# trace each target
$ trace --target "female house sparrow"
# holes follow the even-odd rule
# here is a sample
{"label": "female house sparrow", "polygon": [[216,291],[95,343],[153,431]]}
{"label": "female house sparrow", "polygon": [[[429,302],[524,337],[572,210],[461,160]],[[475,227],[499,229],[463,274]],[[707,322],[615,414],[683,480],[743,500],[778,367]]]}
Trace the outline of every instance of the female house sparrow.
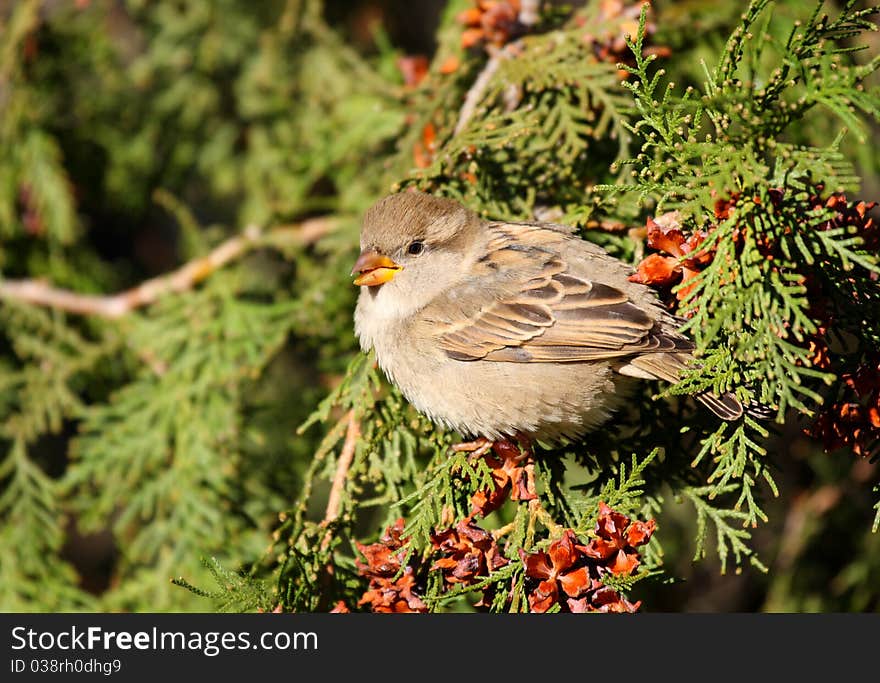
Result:
{"label": "female house sparrow", "polygon": [[[623,401],[624,385],[632,377],[676,382],[695,345],[677,332],[676,320],[661,307],[652,289],[628,280],[631,268],[593,244],[574,236],[571,228],[548,224],[488,222],[455,201],[408,191],[383,198],[367,211],[361,233],[361,253],[352,272],[361,288],[355,315],[355,330],[363,350],[374,349],[380,367],[414,407],[435,421],[466,435],[500,439],[521,436],[550,441],[577,436],[597,426]],[[744,410],[734,396],[703,393],[695,396],[723,419],[736,420]]]}

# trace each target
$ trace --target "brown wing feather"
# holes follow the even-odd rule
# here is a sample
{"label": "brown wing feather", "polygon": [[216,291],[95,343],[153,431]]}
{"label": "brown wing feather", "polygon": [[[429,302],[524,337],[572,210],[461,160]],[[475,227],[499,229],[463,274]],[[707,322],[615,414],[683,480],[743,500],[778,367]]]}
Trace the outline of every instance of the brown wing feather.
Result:
{"label": "brown wing feather", "polygon": [[488,227],[493,233],[486,253],[478,262],[487,271],[507,275],[521,271],[526,275],[512,294],[483,308],[478,314],[451,327],[440,339],[440,345],[450,357],[459,360],[484,360],[515,362],[574,362],[620,357],[634,354],[689,349],[690,343],[679,337],[663,332],[648,312],[635,304],[619,289],[567,273],[567,263],[544,247],[567,238],[563,233],[528,224],[493,224]]}

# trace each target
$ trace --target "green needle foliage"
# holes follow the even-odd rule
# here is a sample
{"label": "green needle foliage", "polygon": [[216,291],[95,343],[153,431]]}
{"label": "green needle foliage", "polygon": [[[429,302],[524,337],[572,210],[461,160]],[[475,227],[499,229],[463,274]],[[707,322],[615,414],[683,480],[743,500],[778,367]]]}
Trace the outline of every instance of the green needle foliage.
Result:
{"label": "green needle foliage", "polygon": [[[880,165],[871,148],[880,118],[875,10],[853,0],[809,5],[798,1],[613,3],[589,0],[571,8],[539,7],[537,21],[513,13],[503,21],[468,0],[451,0],[439,20],[433,54],[422,79],[383,26],[365,43],[327,19],[340,9],[317,0],[51,3],[24,0],[0,11],[0,545],[0,610],[577,611],[588,609],[687,609],[667,597],[676,578],[736,571],[764,590],[765,600],[738,609],[863,611],[878,608],[880,506],[874,460],[880,450],[880,238],[869,200],[880,190]],[[380,196],[412,187],[457,199],[489,218],[570,223],[652,282],[699,348],[699,363],[660,397],[647,381],[609,423],[577,444],[535,444],[533,457],[514,450],[457,449],[461,437],[435,427],[411,408],[355,344],[351,319],[356,293],[347,274],[357,253],[360,216]],[[738,422],[722,423],[685,396],[703,390],[732,391],[750,408]]]}

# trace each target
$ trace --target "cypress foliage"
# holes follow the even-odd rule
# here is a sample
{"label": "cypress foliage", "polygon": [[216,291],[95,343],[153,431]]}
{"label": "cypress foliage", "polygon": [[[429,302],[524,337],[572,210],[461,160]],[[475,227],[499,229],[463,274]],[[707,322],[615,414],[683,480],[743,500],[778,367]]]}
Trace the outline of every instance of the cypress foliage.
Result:
{"label": "cypress foliage", "polygon": [[[871,144],[880,116],[875,10],[857,2],[661,3],[590,0],[567,9],[523,0],[451,0],[441,14],[432,59],[404,55],[378,27],[371,50],[355,48],[317,0],[258,3],[222,0],[49,3],[21,0],[0,17],[0,548],[0,606],[3,610],[564,611],[687,609],[671,595],[671,580],[701,571],[743,573],[764,592],[760,603],[742,608],[860,610],[878,607],[880,488],[875,463],[880,443],[880,236],[870,195],[880,189],[880,166]],[[351,319],[356,292],[349,278],[362,213],[377,197],[411,187],[457,199],[489,218],[565,222],[635,267],[635,279],[655,287],[698,345],[701,362],[665,391],[648,382],[608,424],[579,443],[537,447],[533,459],[512,448],[460,450],[458,436],[436,428],[414,411],[356,346]],[[706,389],[732,391],[752,408],[740,422],[722,423],[683,395]]]}

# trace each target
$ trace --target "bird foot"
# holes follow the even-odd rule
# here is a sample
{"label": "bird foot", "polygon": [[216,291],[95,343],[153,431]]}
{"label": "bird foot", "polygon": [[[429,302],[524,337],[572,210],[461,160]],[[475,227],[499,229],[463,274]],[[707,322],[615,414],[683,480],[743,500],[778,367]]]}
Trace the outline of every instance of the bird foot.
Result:
{"label": "bird foot", "polygon": [[[512,500],[521,501],[529,501],[537,498],[535,483],[535,462],[531,440],[521,434],[514,437],[492,440],[482,437],[472,441],[460,443],[452,446],[452,451],[470,453],[469,461],[473,461],[484,456],[491,450],[498,460],[490,463],[494,470],[498,490],[508,490]],[[486,503],[491,495],[484,493],[482,502],[476,504],[475,510],[486,512]]]}
{"label": "bird foot", "polygon": [[471,453],[473,458],[481,457],[491,450],[499,457],[503,459],[510,459],[518,462],[524,460],[532,461],[533,451],[530,439],[522,435],[493,440],[484,437],[480,437],[474,440],[452,445],[452,452],[464,452]]}
{"label": "bird foot", "polygon": [[525,461],[531,463],[533,460],[533,451],[531,441],[526,437],[522,435],[517,435],[514,437],[501,439],[494,442],[492,448],[496,455],[503,459],[510,459],[517,462]]}
{"label": "bird foot", "polygon": [[471,454],[471,458],[479,458],[493,448],[495,442],[484,437],[478,439],[453,445],[451,450],[454,452],[466,452]]}

